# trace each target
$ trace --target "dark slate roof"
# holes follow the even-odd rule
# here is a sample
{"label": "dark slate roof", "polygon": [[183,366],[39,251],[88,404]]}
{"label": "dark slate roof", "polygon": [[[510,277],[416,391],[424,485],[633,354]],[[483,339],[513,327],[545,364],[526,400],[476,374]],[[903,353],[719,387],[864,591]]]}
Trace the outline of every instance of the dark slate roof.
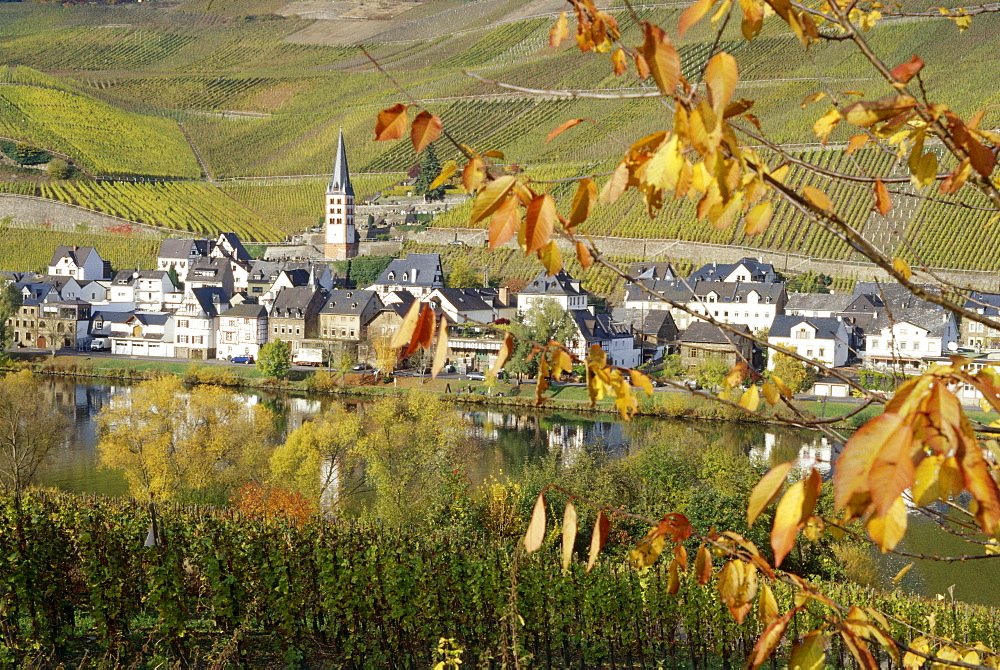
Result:
{"label": "dark slate roof", "polygon": [[[271,318],[304,318],[311,307],[316,304],[315,299],[317,295],[323,295],[321,290],[304,287],[294,287],[292,288],[285,288],[279,291],[273,302],[270,314]],[[323,303],[318,303],[316,312],[319,306]]]}
{"label": "dark slate roof", "polygon": [[541,273],[518,294],[528,295],[556,295],[577,296],[589,293],[582,289],[579,282],[563,270],[553,275],[549,275],[545,272]]}
{"label": "dark slate roof", "polygon": [[224,238],[234,250],[234,260],[242,262],[248,262],[252,260],[251,257],[244,247],[237,234],[230,232],[225,232],[220,234],[220,239]]}
{"label": "dark slate roof", "polygon": [[[866,294],[878,297],[889,309],[900,308],[915,308],[942,309],[941,307],[916,297],[905,287],[893,282],[856,282],[853,293],[855,297]],[[940,295],[940,288],[928,284],[919,286],[924,290]]]}
{"label": "dark slate roof", "polygon": [[458,288],[443,288],[437,290],[440,295],[459,311],[491,310],[497,297],[496,289]]}
{"label": "dark slate roof", "polygon": [[284,268],[284,261],[255,260],[252,263],[249,273],[249,282],[273,282]]}
{"label": "dark slate roof", "polygon": [[[728,344],[732,341],[737,343],[741,336],[725,331],[719,327],[697,319],[692,324],[680,334],[679,341],[686,343],[701,343]],[[734,330],[750,335],[750,329],[745,325],[731,325]]]}
{"label": "dark slate roof", "polygon": [[158,253],[158,258],[188,259],[193,244],[196,248],[197,254],[207,256],[210,250],[210,240],[204,239],[188,239],[164,239],[161,243],[160,249]]}
{"label": "dark slate roof", "polygon": [[326,303],[319,312],[323,314],[346,315],[357,315],[362,313],[371,300],[377,300],[380,309],[381,303],[376,292],[367,290],[358,290],[338,289],[331,291]]}
{"label": "dark slate roof", "polygon": [[354,191],[350,180],[349,169],[347,160],[342,128],[339,133],[337,151],[331,179],[327,189],[327,194],[343,194],[354,196]]}
{"label": "dark slate roof", "polygon": [[843,311],[846,313],[858,313],[873,314],[884,308],[885,305],[879,296],[870,294],[863,294],[854,297],[852,301]]}
{"label": "dark slate roof", "polygon": [[879,333],[883,329],[899,323],[909,323],[928,331],[929,336],[942,336],[952,314],[936,306],[934,308],[918,307],[893,309],[890,313],[882,314],[865,329],[865,333]]}
{"label": "dark slate roof", "polygon": [[[375,281],[374,285],[392,285],[437,288],[443,288],[443,272],[440,259],[440,254],[416,254],[410,253],[403,259],[394,259]],[[417,281],[413,281],[413,270],[417,270]],[[407,280],[403,282],[402,275],[407,273]],[[393,274],[393,279],[389,279],[389,274]]]}
{"label": "dark slate roof", "polygon": [[802,310],[842,312],[855,300],[854,296],[847,294],[798,293],[793,292],[788,294],[788,298],[785,307],[785,311]]}
{"label": "dark slate roof", "polygon": [[[776,303],[785,292],[784,283],[764,283],[678,280],[674,281],[659,281],[649,280],[642,284],[671,302],[687,303],[699,298],[704,298],[713,291],[718,295],[718,303],[745,303],[748,295],[752,292],[759,294],[761,303]],[[638,284],[626,285],[626,301],[651,301],[655,299]]]}
{"label": "dark slate roof", "polygon": [[628,328],[620,324],[615,323],[610,314],[600,313],[593,314],[587,310],[570,310],[570,314],[574,319],[584,339],[589,342],[632,337]]}
{"label": "dark slate roof", "polygon": [[49,265],[54,266],[62,257],[69,256],[77,266],[83,266],[89,258],[92,253],[96,253],[94,247],[85,246],[81,247],[60,245],[56,247]]}
{"label": "dark slate roof", "polygon": [[267,316],[267,310],[263,305],[247,303],[243,303],[232,307],[224,312],[225,317],[260,318]]}
{"label": "dark slate roof", "polygon": [[764,263],[755,258],[745,257],[736,263],[724,264],[715,263],[707,264],[700,268],[690,275],[689,280],[716,281],[722,281],[734,270],[741,265],[746,266],[751,274],[751,279],[755,281],[762,281],[766,274],[775,272],[771,263]]}
{"label": "dark slate roof", "polygon": [[677,279],[677,277],[670,262],[640,262],[630,264],[628,270],[628,274],[632,277],[638,280],[662,280],[671,281]]}
{"label": "dark slate roof", "polygon": [[147,325],[165,325],[173,315],[172,314],[157,312],[135,312],[134,316],[144,324]]}
{"label": "dark slate roof", "polygon": [[776,315],[769,330],[769,337],[791,337],[791,329],[801,323],[807,323],[816,329],[815,339],[837,339],[837,333],[842,322],[835,317],[807,317],[787,315]]}
{"label": "dark slate roof", "polygon": [[615,321],[631,328],[636,332],[645,335],[660,335],[661,331],[665,330],[672,334],[672,338],[676,337],[676,326],[669,310],[651,309],[635,309],[617,308],[612,310],[612,315]]}
{"label": "dark slate roof", "polygon": [[970,293],[964,306],[968,310],[977,312],[981,314],[995,318],[1000,316],[1000,294],[987,293],[974,291]]}
{"label": "dark slate roof", "polygon": [[188,271],[188,281],[195,280],[202,280],[221,279],[230,268],[228,260],[221,258],[205,258],[200,258],[193,262]]}
{"label": "dark slate roof", "polygon": [[282,272],[289,280],[293,287],[305,287],[310,286],[311,280],[311,274],[307,269],[297,268],[285,268]]}
{"label": "dark slate roof", "polygon": [[229,299],[223,288],[212,286],[189,289],[204,312],[210,317],[215,317],[228,309],[230,305]]}

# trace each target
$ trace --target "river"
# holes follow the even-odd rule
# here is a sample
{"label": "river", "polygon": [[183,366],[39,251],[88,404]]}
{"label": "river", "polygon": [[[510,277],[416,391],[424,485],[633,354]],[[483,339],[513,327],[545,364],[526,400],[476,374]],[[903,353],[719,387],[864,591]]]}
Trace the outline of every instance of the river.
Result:
{"label": "river", "polygon": [[[681,427],[686,441],[704,444],[720,441],[737,446],[750,457],[776,463],[798,458],[803,466],[815,465],[826,477],[830,475],[831,446],[815,433],[783,427],[690,420],[638,419],[629,424],[607,419],[563,413],[485,409],[470,411],[460,408],[481,455],[469,477],[476,483],[514,471],[524,463],[555,455],[561,464],[571,463],[585,453],[599,451],[613,459],[642,448],[634,437],[665,421]],[[51,401],[72,417],[72,428],[63,444],[54,451],[38,476],[41,484],[73,492],[124,495],[128,489],[122,472],[98,468],[96,415],[118,394],[127,392],[128,385],[93,381],[81,382],[65,378],[48,378]],[[954,598],[969,602],[1000,605],[1000,593],[983,585],[1000,583],[1000,561],[978,561],[962,564],[919,561],[900,584],[902,588],[933,597],[944,593],[954,584]],[[283,430],[291,430],[338,399],[331,396],[247,393],[247,402],[264,402],[279,415]],[[970,553],[960,542],[938,531],[918,512],[910,512],[908,535],[900,549],[925,554]],[[910,561],[895,555],[877,559],[882,578],[886,585],[895,572]]]}

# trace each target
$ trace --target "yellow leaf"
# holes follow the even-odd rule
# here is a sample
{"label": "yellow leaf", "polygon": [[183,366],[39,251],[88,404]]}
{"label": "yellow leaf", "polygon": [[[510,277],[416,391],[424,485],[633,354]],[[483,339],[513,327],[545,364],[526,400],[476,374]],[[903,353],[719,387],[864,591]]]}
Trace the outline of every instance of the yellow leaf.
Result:
{"label": "yellow leaf", "polygon": [[515,342],[512,333],[505,333],[504,339],[498,352],[496,360],[488,375],[495,377],[504,366],[513,351]]}
{"label": "yellow leaf", "polygon": [[623,49],[619,48],[612,54],[611,60],[614,74],[617,76],[623,74],[627,71],[627,60],[626,55]]}
{"label": "yellow leaf", "polygon": [[861,134],[859,135],[855,135],[850,138],[845,153],[849,155],[853,153],[864,146],[868,141],[870,139],[868,135]]}
{"label": "yellow leaf", "polygon": [[656,527],[652,527],[646,534],[629,553],[629,559],[632,566],[636,568],[648,567],[656,562],[662,552],[665,545],[665,535]]}
{"label": "yellow leaf", "polygon": [[603,510],[599,510],[597,518],[592,536],[586,571],[589,573],[595,565],[599,554],[606,542],[610,529],[610,522]]}
{"label": "yellow leaf", "polygon": [[559,272],[562,268],[562,255],[556,240],[549,240],[537,253],[539,259],[546,271],[548,275],[553,275]]}
{"label": "yellow leaf", "polygon": [[751,413],[756,412],[760,403],[760,398],[758,388],[755,383],[750,385],[742,394],[739,401],[739,405]]}
{"label": "yellow leaf", "polygon": [[758,619],[762,624],[767,624],[774,620],[779,614],[778,604],[769,585],[765,583],[760,589],[758,597],[757,610]]}
{"label": "yellow leaf", "polygon": [[876,179],[875,187],[874,188],[876,200],[876,208],[883,217],[887,215],[892,210],[892,201],[887,189],[881,179]]}
{"label": "yellow leaf", "polygon": [[518,199],[514,197],[509,197],[502,202],[493,215],[488,232],[488,248],[492,250],[503,245],[511,239],[520,227],[521,219]]}
{"label": "yellow leaf", "polygon": [[833,212],[833,207],[832,202],[828,196],[822,191],[812,186],[803,186],[802,191],[805,198],[812,204],[819,209],[829,212]]}
{"label": "yellow leaf", "polygon": [[820,631],[816,630],[804,636],[802,640],[793,647],[789,661],[789,670],[821,670],[825,667],[825,649],[828,637]]}
{"label": "yellow leaf", "polygon": [[415,301],[411,306],[403,320],[399,328],[394,335],[390,343],[390,347],[394,349],[402,347],[410,342],[416,327],[422,303]]}
{"label": "yellow leaf", "polygon": [[747,235],[756,235],[765,231],[769,227],[773,212],[773,204],[769,201],[765,201],[754,206],[747,215],[745,219],[744,233]]}
{"label": "yellow leaf", "polygon": [[652,396],[654,392],[652,383],[649,377],[643,373],[637,370],[629,370],[629,373],[632,385],[641,388],[646,392],[647,396]]}
{"label": "yellow leaf", "polygon": [[457,170],[457,163],[453,160],[449,160],[444,165],[441,171],[428,188],[429,191],[432,191],[445,183]]}
{"label": "yellow leaf", "polygon": [[765,382],[762,388],[762,392],[766,401],[769,405],[774,406],[779,402],[781,396],[780,392],[776,386],[769,382]]}
{"label": "yellow leaf", "polygon": [[710,581],[712,575],[713,569],[711,553],[706,546],[702,545],[697,552],[694,569],[695,569],[695,575],[698,579],[699,584],[704,585]]}
{"label": "yellow leaf", "polygon": [[549,37],[549,43],[551,47],[556,48],[560,45],[562,41],[568,38],[569,33],[568,28],[567,14],[564,10],[560,14],[556,22],[550,30]]}
{"label": "yellow leaf", "polygon": [[669,567],[668,578],[668,583],[666,591],[668,595],[676,595],[679,590],[679,584],[678,567],[676,561],[672,561]]}
{"label": "yellow leaf", "polygon": [[776,510],[771,535],[771,544],[774,554],[775,561],[774,565],[778,568],[794,545],[796,535],[804,522],[803,515],[803,508],[806,498],[804,481],[799,481],[790,486],[780,501]]}
{"label": "yellow leaf", "polygon": [[907,261],[901,257],[895,257],[893,260],[893,267],[896,272],[903,276],[903,278],[908,280],[912,275],[912,271]]}
{"label": "yellow leaf", "polygon": [[761,513],[777,496],[785,482],[793,464],[792,462],[786,462],[773,467],[759,480],[752,490],[748,501],[747,516],[748,527],[752,525]]}
{"label": "yellow leaf", "polygon": [[626,163],[622,161],[616,168],[600,193],[600,202],[607,204],[615,202],[622,194],[626,190],[629,179],[629,169]]}
{"label": "yellow leaf", "polygon": [[544,490],[536,500],[528,528],[524,537],[523,543],[527,552],[531,553],[541,548],[545,536],[546,524]]}
{"label": "yellow leaf", "polygon": [[830,134],[839,123],[842,118],[841,113],[835,109],[831,109],[814,123],[813,130],[824,146]]}
{"label": "yellow leaf", "polygon": [[705,79],[710,103],[717,114],[721,115],[734,94],[738,80],[738,68],[735,58],[726,52],[720,52],[710,59],[705,70]]}
{"label": "yellow leaf", "polygon": [[642,55],[660,91],[667,96],[671,96],[679,81],[681,72],[679,55],[666,33],[658,26],[649,22],[643,22],[645,38],[642,48]]}
{"label": "yellow leaf", "polygon": [[924,458],[916,469],[914,476],[914,483],[912,489],[912,496],[915,503],[918,507],[926,506],[939,499],[940,495],[940,488],[938,484],[938,476],[941,465],[945,459],[944,455],[932,454]]}
{"label": "yellow leaf", "polygon": [[485,174],[483,170],[483,162],[479,157],[473,157],[463,170],[462,175],[463,186],[470,195],[474,191],[479,188],[485,178]]}
{"label": "yellow leaf", "polygon": [[711,8],[716,0],[697,0],[682,13],[678,21],[677,32],[679,39],[692,26],[702,19]]}
{"label": "yellow leaf", "polygon": [[378,113],[375,131],[375,140],[378,141],[401,139],[405,134],[408,120],[407,117],[407,106],[400,103],[390,108],[382,110]]}
{"label": "yellow leaf", "polygon": [[824,92],[817,92],[807,96],[802,100],[801,107],[803,110],[809,103],[816,102],[825,98],[827,94]]}
{"label": "yellow leaf", "polygon": [[894,503],[884,515],[870,517],[867,526],[870,537],[880,546],[881,551],[885,553],[894,549],[905,534],[907,523],[906,507],[901,496],[897,497]]}
{"label": "yellow leaf", "polygon": [[566,227],[571,229],[586,220],[590,215],[597,197],[597,188],[595,182],[589,178],[584,178],[579,181],[577,190],[574,197],[568,222]]}
{"label": "yellow leaf", "polygon": [[493,214],[501,205],[516,183],[516,178],[512,176],[502,176],[492,181],[478,193],[473,203],[470,219],[470,223],[474,224]]}
{"label": "yellow leaf", "polygon": [[893,584],[898,584],[905,576],[914,565],[915,564],[911,562],[899,570],[896,574],[891,580]]}
{"label": "yellow leaf", "polygon": [[443,368],[447,359],[448,346],[447,325],[447,319],[443,314],[440,319],[440,323],[438,331],[438,338],[436,350],[431,369],[432,378],[436,378],[437,375]]}
{"label": "yellow leaf", "polygon": [[436,140],[440,136],[443,126],[441,119],[436,115],[424,110],[414,119],[411,129],[411,139],[415,153],[420,153],[427,145]]}
{"label": "yellow leaf", "polygon": [[567,570],[571,562],[577,531],[578,518],[576,509],[571,500],[568,500],[564,514],[562,529],[562,569]]}
{"label": "yellow leaf", "polygon": [[481,156],[492,158],[499,160],[504,160],[505,156],[504,152],[497,150],[488,150],[490,151],[483,152]]}

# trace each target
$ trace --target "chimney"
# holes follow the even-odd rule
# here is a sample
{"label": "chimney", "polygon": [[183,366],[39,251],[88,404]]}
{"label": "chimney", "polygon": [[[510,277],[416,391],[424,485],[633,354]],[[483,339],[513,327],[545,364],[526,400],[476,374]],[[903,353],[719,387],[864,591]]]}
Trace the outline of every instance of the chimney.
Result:
{"label": "chimney", "polygon": [[498,301],[504,306],[510,306],[510,291],[509,287],[503,286],[498,289]]}

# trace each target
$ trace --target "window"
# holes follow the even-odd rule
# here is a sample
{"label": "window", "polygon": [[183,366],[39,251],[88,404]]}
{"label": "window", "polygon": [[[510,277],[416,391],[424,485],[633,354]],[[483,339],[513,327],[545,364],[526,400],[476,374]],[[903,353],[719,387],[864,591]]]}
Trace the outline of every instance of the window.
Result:
{"label": "window", "polygon": [[879,346],[879,340],[875,339],[874,338],[871,342],[871,348],[876,350]]}
{"label": "window", "polygon": [[928,340],[927,345],[927,351],[932,353],[935,349],[934,343]]}
{"label": "window", "polygon": [[820,348],[818,351],[818,355],[820,358],[824,358],[825,356],[825,348]]}
{"label": "window", "polygon": [[204,340],[203,336],[193,336],[192,339],[192,344],[204,344]]}
{"label": "window", "polygon": [[350,337],[355,337],[355,331],[356,330],[352,329],[350,331]]}
{"label": "window", "polygon": [[806,356],[810,358],[814,357],[813,356],[813,349],[810,348],[806,350]]}
{"label": "window", "polygon": [[274,333],[277,334],[278,334],[278,327],[276,324],[274,327]]}
{"label": "window", "polygon": [[189,320],[185,319],[181,319],[177,321],[177,326],[181,328],[185,328],[189,327]]}
{"label": "window", "polygon": [[904,336],[908,335],[908,329],[900,329],[899,334],[899,335]]}
{"label": "window", "polygon": [[800,329],[795,332],[795,339],[809,339],[809,331],[806,329]]}
{"label": "window", "polygon": [[180,344],[184,344],[188,343],[189,339],[190,338],[186,335],[178,335],[177,338],[177,342]]}
{"label": "window", "polygon": [[296,326],[295,330],[295,334],[298,335],[300,335],[300,327],[298,326]]}
{"label": "window", "polygon": [[898,349],[902,351],[907,349],[907,343],[905,342],[899,342],[898,347]]}

